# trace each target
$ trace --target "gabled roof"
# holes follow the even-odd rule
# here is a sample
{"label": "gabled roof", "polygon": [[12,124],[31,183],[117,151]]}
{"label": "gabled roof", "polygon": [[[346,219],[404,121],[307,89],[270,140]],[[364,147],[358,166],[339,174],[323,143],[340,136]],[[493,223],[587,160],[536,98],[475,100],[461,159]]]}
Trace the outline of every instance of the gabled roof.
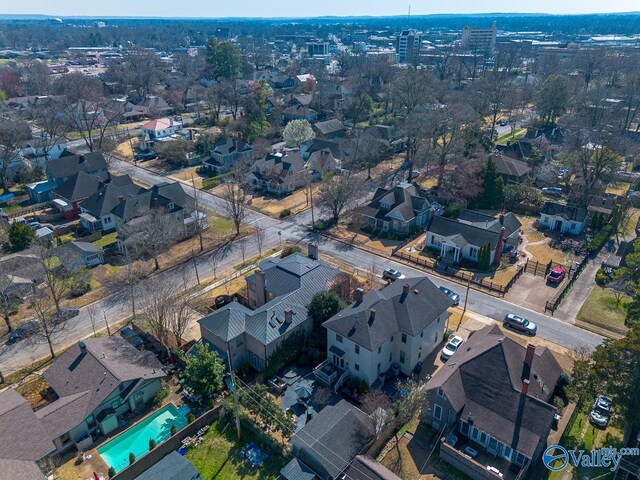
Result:
{"label": "gabled roof", "polygon": [[202,480],[202,478],[192,463],[185,457],[174,450],[133,480]]}
{"label": "gabled roof", "polygon": [[109,169],[102,152],[92,152],[81,155],[64,155],[57,159],[51,159],[46,162],[46,169],[48,173],[52,178],[57,179],[73,176],[79,172],[94,174]]}
{"label": "gabled roof", "polygon": [[[63,433],[77,425],[90,414],[117,388],[124,382],[131,382],[136,385],[150,379],[163,377],[162,365],[151,352],[139,351],[121,337],[112,337],[88,339],[73,346],[60,355],[43,373],[43,377],[60,398],[35,414],[54,431]],[[134,388],[123,390],[123,394],[130,393]]]}
{"label": "gabled roof", "polygon": [[358,455],[349,467],[345,472],[347,478],[351,480],[402,480],[397,475],[392,472],[383,465],[372,458],[368,456]]}
{"label": "gabled roof", "polygon": [[[452,300],[436,287],[434,283],[425,276],[397,280],[381,290],[371,290],[364,295],[362,303],[356,301],[323,323],[324,327],[339,334],[369,351],[373,351],[399,332],[405,333],[415,337],[452,306]],[[408,292],[404,291],[405,285],[408,285]]]}
{"label": "gabled roof", "polygon": [[529,174],[531,170],[527,163],[510,157],[498,154],[495,154],[491,156],[496,165],[497,171],[500,174],[515,177],[521,177]]}
{"label": "gabled roof", "polygon": [[[56,449],[52,441],[47,428],[38,418],[26,400],[12,387],[0,393],[0,459],[31,461],[38,461]],[[2,477],[2,471],[0,471],[0,477]]]}
{"label": "gabled roof", "polygon": [[73,175],[61,185],[52,190],[55,194],[71,202],[85,199],[97,192],[101,184],[100,180],[94,175],[80,171]]}
{"label": "gabled roof", "polygon": [[[526,348],[507,337],[496,324],[477,331],[427,383],[427,390],[442,388],[447,399],[463,420],[468,421],[470,416],[474,426],[500,441],[531,458],[541,439],[545,440],[553,421],[556,409],[545,401],[551,396],[562,370],[548,348],[536,348],[530,371],[525,365]],[[521,394],[523,378],[528,378],[530,382],[527,395]]]}
{"label": "gabled roof", "polygon": [[374,435],[374,423],[368,415],[345,400],[342,400],[335,405],[327,406],[314,416],[304,427],[294,434],[290,442],[293,447],[295,457],[313,470],[322,480],[335,480],[346,469],[354,458],[370,441]]}
{"label": "gabled roof", "polygon": [[566,220],[580,222],[580,223],[584,222],[588,215],[588,210],[584,208],[573,205],[565,205],[550,201],[545,203],[540,213],[553,216],[560,216]]}
{"label": "gabled roof", "polygon": [[252,313],[250,309],[237,302],[232,302],[206,316],[199,320],[200,325],[210,331],[217,337],[227,342],[245,332],[245,322],[246,316]]}
{"label": "gabled roof", "polygon": [[240,153],[248,151],[251,151],[252,147],[247,143],[232,137],[225,137],[218,141],[211,150],[212,154],[225,155],[236,153]]}
{"label": "gabled roof", "polygon": [[0,479],[5,480],[11,480],[15,479],[26,480],[44,480],[46,478],[38,466],[36,462],[11,459],[6,459],[0,458]]}
{"label": "gabled roof", "polygon": [[[390,189],[378,188],[374,194],[373,199],[368,205],[362,207],[361,212],[365,215],[380,219],[384,219],[388,221],[399,216],[403,221],[411,221],[423,208],[427,208],[430,206],[429,202],[415,184],[404,182]],[[389,208],[384,207],[385,204],[390,204]]]}
{"label": "gabled roof", "polygon": [[174,212],[185,208],[189,210],[193,208],[194,204],[193,198],[187,195],[179,182],[166,182],[160,184],[154,185],[151,189],[138,191],[138,195],[126,197],[112,209],[112,213],[118,217],[126,221],[145,215],[153,208],[160,206],[168,209],[172,204],[173,206],[170,211]]}
{"label": "gabled roof", "polygon": [[340,120],[336,119],[332,119],[325,121],[316,123],[314,126],[321,134],[326,135],[337,132],[344,131],[345,127]]}
{"label": "gabled roof", "polygon": [[111,176],[111,182],[103,184],[100,187],[94,194],[86,198],[80,204],[81,207],[87,210],[96,216],[100,217],[108,214],[119,204],[121,199],[137,195],[143,188],[135,184],[128,175],[118,176]]}
{"label": "gabled roof", "polygon": [[509,237],[520,228],[521,224],[511,212],[504,215],[503,223],[501,223],[499,218],[493,217],[475,211],[464,210],[458,219],[452,219],[439,216],[433,217],[427,227],[427,231],[457,242],[462,238],[466,243],[480,247],[489,244],[491,249],[495,249],[499,241],[501,228],[505,227],[505,238]]}

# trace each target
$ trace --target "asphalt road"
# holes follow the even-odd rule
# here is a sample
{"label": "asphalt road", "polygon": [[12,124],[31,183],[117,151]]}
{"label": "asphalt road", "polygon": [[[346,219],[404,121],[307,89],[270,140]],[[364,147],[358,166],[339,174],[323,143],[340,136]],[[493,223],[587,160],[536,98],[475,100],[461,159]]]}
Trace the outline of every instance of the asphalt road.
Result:
{"label": "asphalt road", "polygon": [[[390,266],[408,275],[424,275],[424,272],[308,231],[307,226],[310,222],[310,211],[284,220],[277,220],[252,210],[246,217],[246,223],[258,225],[265,229],[266,237],[263,249],[267,250],[285,242],[300,243],[304,249],[309,241],[319,243],[321,253],[366,270],[373,264],[378,273]],[[571,319],[564,321],[513,304],[483,292],[470,289],[467,305],[468,309],[501,322],[507,313],[514,313],[524,316],[538,324],[538,336],[568,348],[584,346],[593,348],[602,342],[603,338],[573,325]],[[195,267],[201,279],[214,277],[214,266],[211,260],[212,253],[197,257],[196,267],[190,262],[152,276],[139,284],[136,293],[138,308],[142,307],[146,292],[154,287],[155,282],[183,282],[186,277],[186,287],[194,286],[196,282]],[[0,346],[0,369],[6,374],[21,368],[47,356],[49,348],[42,339],[29,338],[10,346]],[[105,329],[105,321],[112,325],[130,316],[132,312],[129,300],[124,294],[118,293],[96,302],[94,308],[98,313],[94,322],[98,330]],[[66,329],[62,331],[53,339],[56,351],[65,348],[93,333],[93,327],[88,308],[82,308],[80,314],[69,322]],[[162,183],[165,178],[113,158],[111,167],[128,172],[133,178],[148,184]],[[231,244],[226,246],[216,267],[218,273],[241,262],[240,252]],[[223,201],[208,192],[198,191],[199,202],[208,209],[224,214]],[[426,274],[438,285],[444,285],[460,294],[464,303],[465,287],[451,281],[431,274]],[[245,256],[249,258],[258,254],[256,245],[249,238]],[[186,187],[187,193],[192,194],[192,189]]]}

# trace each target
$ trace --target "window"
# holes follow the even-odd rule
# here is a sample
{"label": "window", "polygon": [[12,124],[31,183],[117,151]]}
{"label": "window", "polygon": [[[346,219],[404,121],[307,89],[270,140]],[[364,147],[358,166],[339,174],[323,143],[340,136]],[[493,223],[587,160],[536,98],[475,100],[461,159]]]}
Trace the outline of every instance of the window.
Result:
{"label": "window", "polygon": [[438,332],[435,333],[434,343],[438,343]]}
{"label": "window", "polygon": [[471,246],[469,249],[469,256],[473,258],[477,258],[479,249],[476,247]]}
{"label": "window", "polygon": [[444,393],[442,388],[440,386],[437,391],[437,395],[443,398],[444,398]]}
{"label": "window", "polygon": [[86,419],[86,423],[89,428],[91,428],[96,425],[95,417],[92,415],[91,415]]}
{"label": "window", "polygon": [[241,347],[243,344],[243,340],[242,336],[240,336],[236,338],[236,347]]}
{"label": "window", "polygon": [[486,441],[486,437],[487,437],[486,433],[481,431],[480,434],[479,439],[479,443],[483,444],[484,445]]}
{"label": "window", "polygon": [[355,345],[355,354],[359,354],[360,352],[360,347],[357,345]]}
{"label": "window", "polygon": [[343,343],[343,337],[341,335],[337,334],[336,335],[336,341],[339,343]]}
{"label": "window", "polygon": [[521,466],[525,463],[526,459],[526,457],[522,454],[518,452],[517,451],[513,457],[513,462],[520,466]]}
{"label": "window", "polygon": [[390,341],[392,344],[394,340],[394,336],[392,336],[390,340]]}
{"label": "window", "polygon": [[433,417],[439,420],[443,419],[442,418],[442,408],[440,405],[436,404],[434,404],[433,415]]}
{"label": "window", "polygon": [[360,369],[359,364],[354,364],[354,367],[356,371],[359,371]]}
{"label": "window", "polygon": [[401,339],[402,343],[407,343],[407,335],[404,333],[402,333]]}
{"label": "window", "polygon": [[111,407],[114,409],[118,408],[120,405],[119,399],[116,398],[115,400],[111,402]]}
{"label": "window", "polygon": [[420,336],[422,339],[424,335],[424,331],[423,330],[420,334]]}
{"label": "window", "polygon": [[462,421],[461,422],[461,427],[460,429],[462,434],[467,435],[468,435],[469,431],[469,426],[466,422]]}
{"label": "window", "polygon": [[418,359],[422,358],[421,357],[421,351],[419,351],[418,354]]}
{"label": "window", "polygon": [[405,352],[401,351],[400,354],[400,363],[404,364],[405,362]]}
{"label": "window", "polygon": [[511,447],[504,445],[503,450],[503,455],[507,460],[511,460],[511,456],[513,451]]}

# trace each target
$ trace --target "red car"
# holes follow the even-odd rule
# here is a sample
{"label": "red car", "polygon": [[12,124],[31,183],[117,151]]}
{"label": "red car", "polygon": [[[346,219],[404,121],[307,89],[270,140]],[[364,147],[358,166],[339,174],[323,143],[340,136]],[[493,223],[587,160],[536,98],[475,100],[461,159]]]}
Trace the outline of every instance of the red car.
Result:
{"label": "red car", "polygon": [[562,282],[565,277],[566,273],[566,271],[562,266],[558,266],[554,268],[553,268],[546,278],[547,282],[558,284]]}

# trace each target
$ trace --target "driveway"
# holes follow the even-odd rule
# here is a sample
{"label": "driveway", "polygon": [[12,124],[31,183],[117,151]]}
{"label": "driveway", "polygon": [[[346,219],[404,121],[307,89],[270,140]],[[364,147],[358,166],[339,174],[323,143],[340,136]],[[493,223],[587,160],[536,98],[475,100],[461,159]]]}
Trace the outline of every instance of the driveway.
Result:
{"label": "driveway", "polygon": [[517,305],[524,306],[538,312],[544,312],[545,303],[552,298],[560,286],[551,284],[547,282],[545,277],[541,276],[537,276],[524,272],[507,293],[504,298],[508,301]]}

